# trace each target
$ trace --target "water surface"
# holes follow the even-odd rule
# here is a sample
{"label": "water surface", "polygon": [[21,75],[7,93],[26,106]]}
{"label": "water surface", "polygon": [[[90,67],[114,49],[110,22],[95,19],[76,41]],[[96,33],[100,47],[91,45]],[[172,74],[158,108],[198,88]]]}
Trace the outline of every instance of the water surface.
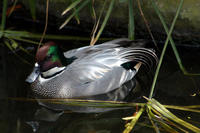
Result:
{"label": "water surface", "polygon": [[[32,67],[24,63],[5,47],[0,46],[0,99],[1,97],[0,104],[1,105],[0,112],[0,128],[2,133],[30,133],[34,132],[43,133],[119,133],[124,130],[126,122],[120,118],[133,115],[135,108],[115,110],[102,113],[78,113],[67,111],[62,114],[59,112],[46,112],[36,102],[32,102],[11,100],[8,98],[25,97],[30,97],[29,85],[25,81],[26,78],[31,71]],[[173,54],[169,48],[164,60],[154,94],[154,98],[163,104],[178,105],[192,105],[199,104],[200,98],[200,76],[193,77],[185,76],[180,70]],[[200,48],[184,47],[178,47],[183,63],[188,71],[195,72],[200,72],[200,63],[199,59],[200,55]],[[144,95],[148,97],[150,85],[148,80],[145,76],[143,72],[140,72],[138,78],[138,85],[140,89],[136,94],[132,94],[128,99],[129,101],[144,102],[146,101],[141,97]],[[178,116],[190,122],[195,121],[199,122],[199,123],[192,122],[200,128],[200,114],[182,111],[170,110]],[[155,130],[143,125],[151,125],[145,113],[133,131],[140,133],[153,132]],[[28,57],[32,65],[33,58]],[[38,113],[39,110],[42,111]]]}

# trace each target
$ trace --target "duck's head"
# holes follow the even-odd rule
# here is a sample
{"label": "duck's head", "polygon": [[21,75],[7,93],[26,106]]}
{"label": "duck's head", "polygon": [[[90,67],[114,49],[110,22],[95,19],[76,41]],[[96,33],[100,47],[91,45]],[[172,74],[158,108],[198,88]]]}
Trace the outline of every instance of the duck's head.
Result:
{"label": "duck's head", "polygon": [[64,64],[63,60],[64,56],[63,54],[57,45],[53,42],[47,42],[49,43],[45,43],[41,48],[40,47],[36,54],[36,62],[39,64],[41,72],[43,72],[55,67],[62,67]]}
{"label": "duck's head", "polygon": [[46,76],[46,77],[52,75],[58,71],[60,71],[60,67],[61,69],[65,63],[64,61],[64,57],[65,58],[63,54],[57,45],[53,42],[47,42],[49,43],[45,43],[41,48],[39,48],[36,54],[36,61],[35,66],[33,71],[26,80],[26,81],[30,83],[34,82],[38,75],[42,74]]}

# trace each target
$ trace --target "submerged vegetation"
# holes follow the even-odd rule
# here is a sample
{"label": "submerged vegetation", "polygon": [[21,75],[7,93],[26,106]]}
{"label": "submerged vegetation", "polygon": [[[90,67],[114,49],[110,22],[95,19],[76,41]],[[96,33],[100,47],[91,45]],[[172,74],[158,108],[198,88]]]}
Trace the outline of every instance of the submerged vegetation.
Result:
{"label": "submerged vegetation", "polygon": [[[109,107],[113,108],[122,107],[135,107],[139,106],[141,108],[134,115],[129,117],[123,118],[124,120],[129,121],[125,126],[124,133],[128,133],[132,131],[135,125],[142,114],[146,111],[149,119],[152,124],[152,128],[158,133],[162,130],[169,132],[189,132],[191,131],[196,132],[200,132],[200,128],[193,125],[179,118],[170,112],[168,109],[173,109],[193,112],[200,113],[199,105],[189,106],[175,106],[163,105],[153,98],[154,89],[157,81],[157,79],[163,60],[169,41],[174,53],[180,69],[185,75],[190,76],[200,76],[200,73],[191,73],[187,71],[183,65],[178,52],[174,41],[171,35],[175,26],[176,21],[181,11],[184,0],[180,0],[176,13],[170,28],[168,28],[164,19],[160,12],[155,0],[151,0],[152,6],[157,14],[165,30],[167,37],[165,42],[161,53],[159,62],[156,70],[151,88],[151,91],[148,98],[144,98],[147,100],[147,103],[128,103],[124,102],[104,101],[87,100],[65,99],[40,99],[49,102],[59,104],[64,104],[78,106],[88,106],[102,108]],[[91,10],[91,14],[94,19],[94,25],[91,37],[91,39],[89,38],[69,36],[53,35],[45,35],[45,29],[43,34],[38,34],[32,33],[25,31],[19,31],[11,30],[6,27],[7,6],[8,0],[3,0],[2,15],[1,19],[0,32],[1,44],[6,46],[15,54],[14,50],[18,47],[27,54],[30,53],[20,45],[17,41],[33,44],[39,45],[39,39],[41,39],[40,42],[42,42],[42,38],[49,39],[72,40],[90,40],[90,45],[94,45],[100,37],[107,23],[109,18],[112,14],[112,10],[117,0],[104,0],[104,3],[98,17],[97,16],[94,5],[95,1],[93,0],[75,0],[63,11],[62,15],[67,13],[72,10],[73,10],[72,14],[67,18],[60,27],[60,29],[64,27],[74,16],[78,23],[80,23],[79,19],[78,14],[82,9],[88,5]],[[156,47],[158,47],[153,36],[143,13],[140,7],[140,0],[132,1],[134,0],[118,0],[121,2],[128,2],[129,18],[128,31],[128,35],[129,39],[134,40],[135,38],[135,29],[134,18],[133,5],[137,2],[146,25],[149,32]],[[36,19],[36,11],[35,0],[30,0],[30,9],[33,19]],[[49,1],[47,0],[46,29],[48,22],[48,7]],[[14,1],[13,10],[16,4],[17,0]],[[29,63],[21,57],[20,57],[24,62]],[[15,100],[25,100],[23,99],[15,98]],[[101,21],[103,15],[105,15],[103,19],[102,24]],[[105,9],[107,4],[109,4],[108,8]],[[31,101],[34,99],[25,99]]]}

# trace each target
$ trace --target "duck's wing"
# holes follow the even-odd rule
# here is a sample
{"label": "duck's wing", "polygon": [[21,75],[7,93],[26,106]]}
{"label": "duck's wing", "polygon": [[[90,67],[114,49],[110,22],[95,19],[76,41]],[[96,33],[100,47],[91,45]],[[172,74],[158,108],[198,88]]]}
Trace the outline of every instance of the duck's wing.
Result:
{"label": "duck's wing", "polygon": [[[128,40],[130,39],[124,38],[120,38],[122,39],[117,39],[110,41],[100,44],[99,44],[92,46],[87,46],[76,49],[73,49],[66,52],[64,54],[65,57],[70,58],[74,56],[79,57],[83,57],[89,54],[90,54],[100,51],[107,49],[109,49],[119,47],[119,46],[124,44],[125,45],[129,44],[133,41]],[[141,44],[135,44],[138,46]]]}
{"label": "duck's wing", "polygon": [[74,56],[78,58],[80,57],[81,58],[87,56],[88,54],[92,54],[106,49],[110,49],[118,47],[124,47],[128,48],[126,47],[135,48],[140,48],[145,47],[145,46],[147,42],[146,40],[138,39],[140,40],[135,40],[133,41],[126,38],[119,38],[121,39],[116,39],[111,41],[105,42],[101,44],[99,44],[92,46],[87,46],[76,49],[73,49],[66,52],[64,54],[65,57],[68,58],[74,57]]}
{"label": "duck's wing", "polygon": [[68,67],[68,75],[70,75],[71,84],[71,88],[75,88],[70,90],[72,91],[71,92],[74,97],[80,97],[103,94],[111,91],[118,88],[119,87],[124,83],[127,81],[131,80],[136,73],[136,72],[137,71],[133,70],[128,71],[122,67],[118,66],[113,67],[107,66],[98,62],[93,62],[87,61],[89,62],[81,63],[77,63],[76,66],[72,65],[69,69]]}
{"label": "duck's wing", "polygon": [[[153,67],[150,65],[153,65],[155,59],[153,58],[157,58],[155,54],[152,50],[141,48],[133,48],[135,49],[126,48],[118,47],[120,48],[105,49],[107,50],[97,52],[92,54],[90,54],[81,59],[77,59],[71,64],[67,67],[68,71],[67,72],[70,77],[70,81],[72,81],[71,86],[73,88],[77,88],[73,90],[71,90],[73,94],[73,96],[81,96],[96,95],[106,93],[115,89],[119,87],[124,83],[132,79],[136,73],[137,72],[134,68],[135,65],[139,62],[143,62],[149,65],[149,67]],[[76,91],[79,90],[78,92]]]}

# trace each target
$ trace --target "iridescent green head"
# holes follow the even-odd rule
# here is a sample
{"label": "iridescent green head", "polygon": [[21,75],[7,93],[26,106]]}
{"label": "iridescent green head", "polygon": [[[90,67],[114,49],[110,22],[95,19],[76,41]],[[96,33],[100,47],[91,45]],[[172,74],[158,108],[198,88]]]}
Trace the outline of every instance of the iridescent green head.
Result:
{"label": "iridescent green head", "polygon": [[41,71],[46,71],[54,67],[60,67],[64,65],[65,64],[64,62],[64,58],[63,60],[64,56],[63,53],[62,53],[57,45],[53,42],[47,42],[49,43],[45,43],[41,48],[40,47],[36,54],[36,61],[40,66]]}

